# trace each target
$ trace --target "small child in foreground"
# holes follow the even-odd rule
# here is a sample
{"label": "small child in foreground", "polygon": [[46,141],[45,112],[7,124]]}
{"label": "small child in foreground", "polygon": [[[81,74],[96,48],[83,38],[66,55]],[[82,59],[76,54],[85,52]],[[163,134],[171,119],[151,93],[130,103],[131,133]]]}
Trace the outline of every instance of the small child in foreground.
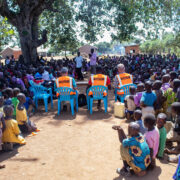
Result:
{"label": "small child in foreground", "polygon": [[124,103],[125,101],[126,113],[126,117],[128,121],[131,120],[134,113],[134,111],[136,108],[136,106],[134,102],[134,96],[136,92],[136,88],[134,86],[130,86],[129,91],[130,91],[130,95],[127,95],[125,98]]}
{"label": "small child in foreground", "polygon": [[144,123],[145,127],[149,130],[145,133],[145,138],[150,149],[151,161],[152,159],[151,167],[154,168],[156,164],[155,161],[156,156],[158,152],[159,146],[159,133],[156,127],[155,128],[156,123],[156,119],[154,115],[153,114],[149,114],[144,117]]}
{"label": "small child in foreground", "polygon": [[114,126],[112,127],[113,129],[118,131],[119,139],[120,142],[122,143],[120,149],[121,157],[123,161],[124,167],[120,170],[118,167],[117,172],[123,176],[129,176],[131,175],[130,168],[132,168],[135,174],[139,176],[142,176],[146,174],[146,170],[149,165],[150,165],[151,161],[150,154],[150,150],[144,138],[139,132],[140,127],[139,126],[136,122],[131,122],[128,127],[128,133],[130,137],[131,138],[127,138],[127,137],[125,134],[123,129],[119,126]]}
{"label": "small child in foreground", "polygon": [[12,150],[13,146],[14,143],[23,144],[21,145],[26,144],[26,143],[25,139],[21,136],[20,137],[20,132],[17,121],[13,119],[12,120],[13,111],[13,107],[10,105],[8,105],[4,107],[5,121],[6,128],[5,129],[3,133],[3,135],[2,139],[3,143],[10,145],[11,145],[11,148],[8,150]]}
{"label": "small child in foreground", "polygon": [[25,107],[24,104],[26,102],[26,98],[24,94],[23,93],[19,93],[17,97],[19,101],[19,103],[16,110],[16,119],[18,123],[19,127],[21,131],[21,132],[25,133],[35,131],[37,130],[37,128],[32,122],[28,120],[27,112]]}
{"label": "small child in foreground", "polygon": [[136,123],[139,124],[140,128],[140,133],[144,135],[147,130],[144,126],[144,124],[142,120],[142,111],[140,110],[136,110],[134,113],[134,118]]}
{"label": "small child in foreground", "polygon": [[157,127],[159,131],[159,137],[160,135],[159,144],[159,148],[157,157],[160,159],[163,159],[164,152],[166,143],[166,137],[167,133],[165,128],[164,126],[166,122],[167,117],[166,114],[162,113],[160,113],[159,115],[158,113],[157,120]]}

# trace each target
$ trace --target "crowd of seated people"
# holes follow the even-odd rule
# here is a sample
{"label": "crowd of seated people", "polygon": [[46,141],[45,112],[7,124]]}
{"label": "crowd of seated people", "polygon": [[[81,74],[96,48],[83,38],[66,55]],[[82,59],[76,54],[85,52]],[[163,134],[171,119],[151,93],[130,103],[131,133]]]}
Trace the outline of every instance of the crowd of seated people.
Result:
{"label": "crowd of seated people", "polygon": [[[132,138],[127,138],[121,127],[115,126],[112,128],[118,131],[122,147],[121,155],[124,163],[123,169],[117,171],[124,175],[129,175],[129,169],[132,168],[136,174],[143,175],[148,166],[154,167],[156,157],[160,159],[164,158],[164,151],[170,154],[179,154],[180,146],[180,65],[180,61],[175,54],[166,56],[156,55],[140,55],[116,57],[99,57],[96,64],[104,70],[103,74],[108,75],[112,81],[118,72],[117,65],[121,63],[126,67],[126,72],[133,75],[133,81],[138,87],[130,87],[130,95],[125,98],[126,116],[129,121],[135,121],[129,124],[129,134]],[[22,144],[26,143],[25,139],[22,137],[22,133],[38,131],[37,127],[28,119],[29,112],[29,108],[34,105],[32,98],[32,94],[29,90],[30,85],[29,82],[31,80],[38,84],[46,86],[52,83],[52,88],[56,79],[61,77],[61,69],[67,66],[70,77],[78,78],[75,73],[76,69],[75,59],[68,59],[54,60],[53,57],[50,61],[46,61],[41,58],[41,60],[33,64],[26,64],[21,61],[11,61],[4,65],[1,63],[0,70],[0,109],[1,113],[0,115],[2,126],[1,140],[5,145],[5,149],[12,149],[12,145],[17,143]],[[88,72],[90,68],[90,65],[88,61],[84,60],[82,70],[84,72]],[[128,157],[127,155],[126,147],[131,148],[131,152]],[[178,146],[173,149],[171,142],[176,142]],[[139,154],[138,150],[144,151],[144,154]],[[130,158],[134,158],[134,162],[130,162]],[[136,151],[132,151],[134,147]],[[138,163],[136,165],[136,159]]]}

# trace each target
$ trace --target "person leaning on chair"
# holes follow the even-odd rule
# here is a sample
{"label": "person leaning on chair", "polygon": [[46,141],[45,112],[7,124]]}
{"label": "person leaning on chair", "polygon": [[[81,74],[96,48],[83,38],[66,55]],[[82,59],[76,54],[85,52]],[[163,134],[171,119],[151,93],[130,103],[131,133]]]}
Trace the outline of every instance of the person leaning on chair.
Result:
{"label": "person leaning on chair", "polygon": [[[76,95],[75,89],[76,90],[77,90],[77,86],[75,81],[74,78],[68,76],[68,69],[65,67],[63,67],[61,71],[61,75],[60,77],[56,79],[55,84],[56,82],[56,88],[62,87],[66,87],[70,88],[74,90],[74,92],[71,92],[70,96],[71,95]],[[56,93],[57,98],[59,95],[59,93]],[[65,109],[66,109],[66,107],[62,107]]]}
{"label": "person leaning on chair", "polygon": [[[89,80],[89,82],[87,88],[88,89],[92,86],[105,86],[109,88],[107,89],[111,89],[111,85],[110,78],[106,75],[103,74],[102,71],[103,73],[102,67],[98,66],[97,65],[96,72],[97,74],[96,75],[92,75]],[[101,105],[101,100],[98,100],[98,107],[97,105],[98,109],[99,109]],[[91,96],[93,95],[91,91],[90,91],[88,95]],[[107,92],[104,92],[104,96],[107,96]]]}
{"label": "person leaning on chair", "polygon": [[[132,75],[125,72],[125,68],[123,64],[118,64],[117,68],[118,70],[118,74],[115,76],[114,83],[115,88],[119,88],[118,89],[125,85],[129,84],[133,84],[133,77]],[[124,93],[122,90],[121,91],[117,91],[118,96],[119,95],[123,95]]]}

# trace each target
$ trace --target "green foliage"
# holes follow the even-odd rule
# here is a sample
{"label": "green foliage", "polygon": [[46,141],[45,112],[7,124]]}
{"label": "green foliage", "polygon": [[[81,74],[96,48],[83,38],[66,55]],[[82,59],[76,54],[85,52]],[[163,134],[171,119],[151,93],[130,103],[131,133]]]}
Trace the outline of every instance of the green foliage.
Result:
{"label": "green foliage", "polygon": [[[45,28],[48,32],[48,41],[46,44],[46,46],[51,45],[51,51],[55,51],[53,52],[58,53],[61,51],[70,51],[72,52],[77,50],[78,44],[76,32],[74,26],[75,28],[75,22],[73,19],[73,14],[74,12],[71,6],[70,2],[66,1],[67,0],[64,0],[55,2],[54,6],[58,7],[58,11],[56,12],[44,11],[40,18],[39,26]],[[49,19],[49,21],[46,20]]]}
{"label": "green foliage", "polygon": [[8,45],[10,42],[13,43],[12,38],[16,37],[15,36],[15,29],[7,22],[7,18],[4,18],[0,16],[0,50],[4,47],[2,46]]}
{"label": "green foliage", "polygon": [[172,33],[167,33],[163,35],[162,40],[158,39],[145,41],[140,47],[141,51],[145,53],[152,53],[150,54],[157,53],[175,53],[179,55],[180,55],[180,33],[178,33],[175,35]]}
{"label": "green foliage", "polygon": [[107,53],[111,51],[111,44],[106,42],[101,42],[95,45],[98,49],[99,54],[100,53],[104,53],[103,54]]}
{"label": "green foliage", "polygon": [[[39,2],[39,9],[42,8],[42,13],[39,19],[39,29],[36,31],[41,31],[45,28],[48,32],[48,42],[45,46],[50,45],[55,49],[62,50],[75,50],[78,44],[77,39],[77,35],[79,32],[80,37],[90,43],[96,43],[98,34],[102,37],[105,29],[109,31],[109,30],[113,29],[112,38],[120,42],[127,41],[134,38],[137,34],[147,39],[148,40],[160,38],[160,31],[164,30],[167,27],[171,27],[175,33],[179,32],[180,28],[180,12],[178,8],[180,5],[180,0],[108,0],[48,0],[44,1],[36,0],[38,1],[33,0],[28,2],[30,7],[37,2]],[[14,13],[18,14],[24,9],[27,1],[19,0],[7,0],[9,9]],[[154,46],[149,42],[151,44],[150,48],[146,43],[146,46],[154,51],[162,45],[154,42]],[[5,34],[0,25],[0,37],[7,37]],[[50,2],[51,2],[50,8],[47,7],[43,9],[44,4]],[[170,42],[171,46],[177,47],[176,41]],[[7,29],[8,39],[12,32]],[[144,26],[140,29],[138,27],[140,23]],[[0,2],[0,8],[4,0]],[[28,36],[27,32],[24,32],[24,35]],[[0,44],[4,44],[4,40]],[[177,36],[178,40],[179,36]]]}

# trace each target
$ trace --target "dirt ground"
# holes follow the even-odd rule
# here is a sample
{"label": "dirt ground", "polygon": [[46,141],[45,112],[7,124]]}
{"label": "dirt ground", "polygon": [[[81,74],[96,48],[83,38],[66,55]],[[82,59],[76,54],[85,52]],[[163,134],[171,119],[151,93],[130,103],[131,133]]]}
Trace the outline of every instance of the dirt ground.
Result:
{"label": "dirt ground", "polygon": [[[57,116],[57,102],[55,101],[53,110],[51,110],[47,113],[44,112],[43,105],[41,108],[31,119],[42,130],[36,136],[30,137],[26,137],[27,145],[16,148],[11,152],[3,153],[0,154],[0,164],[5,164],[6,168],[0,170],[0,180],[122,180],[125,179],[116,174],[116,168],[122,167],[122,161],[120,157],[119,149],[120,145],[116,131],[112,130],[112,125],[119,124],[127,131],[127,127],[128,123],[124,120],[114,117],[113,112],[114,97],[111,92],[109,98],[109,103],[108,114],[104,114],[103,108],[99,112],[94,104],[94,108],[93,115],[89,115],[86,107],[80,108],[76,116],[72,117],[70,111],[64,112],[59,116]],[[138,179],[147,180],[171,180],[177,165],[175,164],[169,164],[165,161],[161,162],[157,159],[157,166],[155,170],[149,172],[146,176],[139,178],[134,176],[130,178],[126,178],[126,180],[132,179],[134,180]]]}

